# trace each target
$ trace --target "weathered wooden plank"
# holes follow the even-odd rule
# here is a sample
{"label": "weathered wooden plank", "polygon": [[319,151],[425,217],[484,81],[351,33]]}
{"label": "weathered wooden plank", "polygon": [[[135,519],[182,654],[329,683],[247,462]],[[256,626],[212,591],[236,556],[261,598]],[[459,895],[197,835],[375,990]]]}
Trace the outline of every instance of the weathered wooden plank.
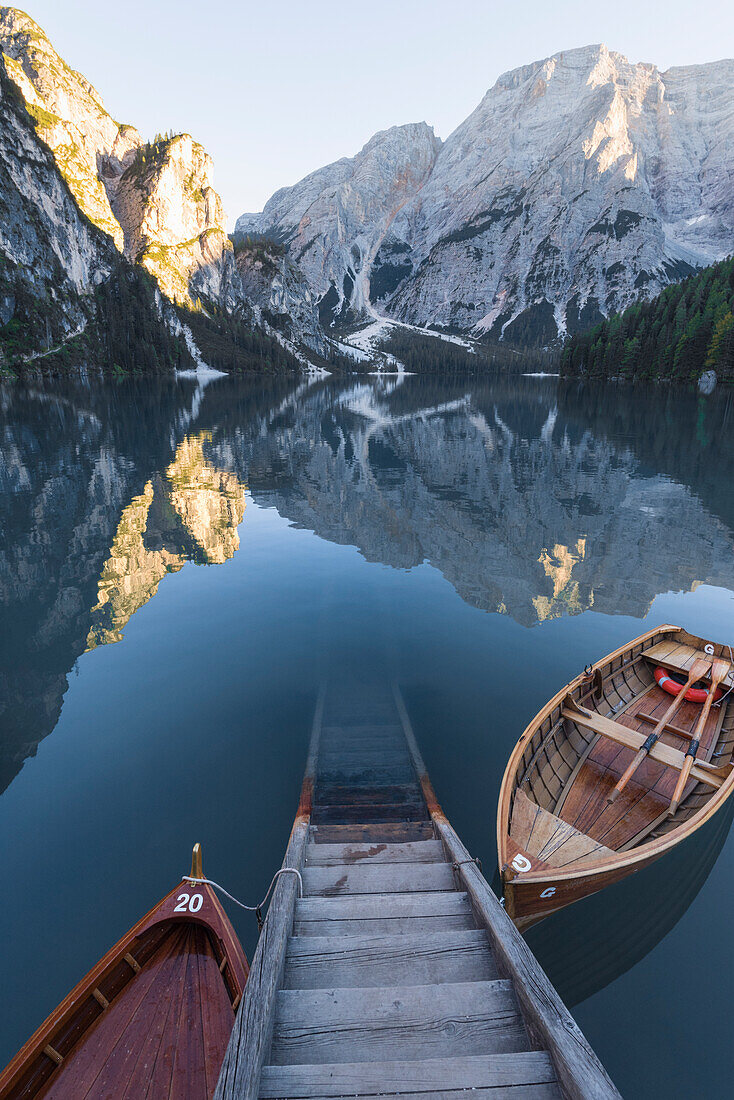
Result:
{"label": "weathered wooden plank", "polygon": [[339,919],[397,917],[439,916],[457,913],[472,913],[467,893],[455,891],[427,892],[388,894],[383,893],[361,894],[338,897],[304,897],[296,902],[296,918],[314,920],[335,917]]}
{"label": "weathered wooden plank", "polygon": [[491,1090],[492,1100],[553,1100],[561,1096],[554,1084],[555,1075],[551,1059],[545,1051],[530,1051],[521,1053],[439,1058],[422,1061],[386,1061],[379,1063],[348,1063],[321,1065],[267,1066],[263,1072],[260,1094],[261,1098],[288,1100],[292,1097],[317,1098],[365,1097],[399,1093],[401,1097],[415,1095],[433,1097],[436,1090],[453,1097],[460,1090]]}
{"label": "weathered wooden plank", "polygon": [[488,981],[430,986],[393,986],[369,989],[285,990],[278,992],[270,1064],[333,1063],[355,1061],[372,1062],[395,1058],[437,1058],[462,1055],[498,1053],[527,1050],[529,1045],[510,982]]}
{"label": "weathered wooden plank", "polygon": [[476,923],[471,912],[437,916],[420,916],[398,917],[389,916],[365,918],[308,920],[296,919],[294,923],[294,935],[302,936],[361,935],[377,935],[432,934],[445,931],[471,929],[476,928]]}
{"label": "weathered wooden plank", "polygon": [[392,765],[380,766],[359,764],[355,765],[335,766],[319,773],[319,785],[342,785],[347,784],[357,786],[377,785],[382,786],[411,784],[416,782],[415,773],[409,765],[396,766]]}
{"label": "weathered wooden plank", "polygon": [[530,1037],[534,1044],[550,1052],[564,1100],[620,1100],[620,1095],[578,1026],[523,939],[502,907],[465,847],[444,815],[429,779],[400,691],[395,684],[396,703],[400,713],[411,755],[422,785],[438,837],[442,840],[447,854],[458,866],[457,876],[469,895],[477,919],[488,930],[499,972],[512,981]]}
{"label": "weathered wooden plank", "polygon": [[419,863],[438,862],[445,862],[442,846],[438,840],[424,840],[415,842],[399,843],[378,842],[372,843],[331,844],[310,842],[306,849],[305,866],[343,864],[362,864],[415,862]]}
{"label": "weathered wooden plank", "polygon": [[453,890],[455,885],[450,865],[442,864],[416,865],[412,864],[361,866],[345,865],[329,867],[305,867],[303,871],[304,893],[308,895],[336,896],[346,894],[413,892],[444,890]]}
{"label": "weathered wooden plank", "polygon": [[[471,1088],[471,1100],[475,1097],[486,1100],[562,1100],[557,1085],[548,1084],[520,1085],[519,1086],[478,1088]],[[356,1097],[361,1097],[377,1095],[381,1097],[392,1096],[399,1096],[400,1100],[467,1100],[467,1089],[451,1090],[410,1092],[388,1093],[376,1086],[376,1091],[364,1093],[353,1083],[352,1090],[348,1095],[343,1094],[340,1100],[352,1100]],[[281,1100],[291,1100],[291,1095],[283,1096]],[[327,1097],[327,1093],[319,1092],[319,1096]],[[298,1092],[298,1100],[302,1100],[302,1094]]]}
{"label": "weathered wooden plank", "polygon": [[355,807],[392,803],[422,803],[422,796],[417,782],[409,783],[373,784],[367,785],[324,783],[320,781],[314,797],[314,806],[348,804]]}
{"label": "weathered wooden plank", "polygon": [[487,981],[497,977],[496,967],[492,959],[486,932],[477,929],[424,934],[300,937],[291,937],[287,952],[283,989],[318,989],[327,987],[362,988],[394,985],[422,985]]}
{"label": "weathered wooden plank", "polygon": [[435,838],[435,831],[430,820],[415,822],[360,823],[342,824],[312,824],[311,837],[315,843],[371,843],[392,842],[401,843]]}
{"label": "weathered wooden plank", "polygon": [[[234,1095],[240,1100],[255,1100],[258,1094],[261,1071],[271,1041],[276,993],[282,982],[288,938],[291,932],[299,887],[296,874],[280,875],[274,890],[267,915],[251,965],[248,979],[219,1075],[214,1100],[230,1100]],[[308,839],[312,794],[326,688],[322,685],[317,701],[313,722],[310,744],[299,805],[282,866],[300,871]]]}
{"label": "weathered wooden plank", "polygon": [[312,817],[314,823],[346,823],[350,822],[369,823],[380,823],[394,821],[409,821],[427,819],[428,815],[424,804],[416,802],[406,802],[404,803],[392,803],[355,807],[350,804],[315,806]]}
{"label": "weathered wooden plank", "polygon": [[620,1100],[619,1094],[573,1018],[476,866],[462,861],[470,859],[468,852],[445,819],[440,823],[437,814],[434,821],[450,855],[460,864],[458,873],[472,901],[476,915],[489,931],[499,972],[513,981],[515,990],[530,1036],[537,1045],[548,1049],[552,1057],[563,1096],[569,1100]]}
{"label": "weathered wooden plank", "polygon": [[331,750],[322,754],[319,760],[319,776],[324,772],[338,768],[361,766],[400,766],[409,767],[410,763],[407,752],[392,745],[384,748],[340,748]]}
{"label": "weathered wooden plank", "polygon": [[402,728],[399,724],[387,725],[362,725],[343,726],[337,725],[324,726],[322,730],[322,748],[327,747],[335,741],[342,743],[349,741],[363,742],[372,740],[377,741],[391,740],[404,745],[404,736]]}

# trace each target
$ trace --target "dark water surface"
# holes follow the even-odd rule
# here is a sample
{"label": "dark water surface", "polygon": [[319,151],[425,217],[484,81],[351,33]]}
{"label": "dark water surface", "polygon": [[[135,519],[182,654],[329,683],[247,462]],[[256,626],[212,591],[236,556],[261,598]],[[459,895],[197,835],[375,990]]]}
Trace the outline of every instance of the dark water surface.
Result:
{"label": "dark water surface", "polygon": [[[4,1063],[91,964],[186,872],[192,843],[203,841],[205,871],[245,901],[258,901],[280,861],[295,812],[316,692],[323,677],[398,678],[439,797],[458,832],[492,874],[497,793],[507,756],[529,718],[581,667],[653,625],[669,621],[718,640],[734,641],[734,395],[577,386],[529,376],[449,381],[413,377],[304,384],[237,380],[18,385],[0,392],[0,858],[2,864],[0,1063]],[[724,1097],[732,1092],[731,994],[734,987],[734,846],[724,812],[690,842],[646,872],[545,922],[528,936],[626,1098]],[[255,920],[229,909],[249,954],[254,950]]]}

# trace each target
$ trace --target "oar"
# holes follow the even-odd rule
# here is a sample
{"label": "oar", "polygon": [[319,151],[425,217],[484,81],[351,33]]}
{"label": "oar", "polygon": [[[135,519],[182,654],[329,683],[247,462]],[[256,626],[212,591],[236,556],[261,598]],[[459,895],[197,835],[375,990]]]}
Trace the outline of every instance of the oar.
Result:
{"label": "oar", "polygon": [[718,686],[728,673],[731,666],[727,660],[718,658],[713,661],[711,673],[711,682],[710,687],[690,743],[688,747],[682,769],[681,769],[669,809],[669,815],[674,814],[678,807],[691,771],[699,746],[700,741]]}
{"label": "oar", "polygon": [[630,779],[648,754],[683,701],[688,690],[696,681],[702,679],[708,672],[711,664],[711,660],[697,659],[692,664],[686,684],[681,689],[633,759],[608,797],[608,803],[613,803],[626,786]]}

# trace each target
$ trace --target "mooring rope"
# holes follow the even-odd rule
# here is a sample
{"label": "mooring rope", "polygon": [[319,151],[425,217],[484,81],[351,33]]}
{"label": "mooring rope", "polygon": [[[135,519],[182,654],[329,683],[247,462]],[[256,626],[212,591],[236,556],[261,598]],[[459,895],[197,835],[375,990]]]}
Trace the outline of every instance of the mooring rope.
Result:
{"label": "mooring rope", "polygon": [[300,871],[294,868],[281,868],[275,873],[264,898],[258,905],[252,906],[246,904],[235,897],[219,884],[207,878],[198,878],[190,876],[183,876],[182,880],[194,885],[201,884],[206,884],[216,889],[240,907],[247,911],[254,912],[258,915],[258,923],[260,923],[260,914],[272,891],[279,876],[283,874],[295,874],[298,879],[298,897],[303,898],[303,881]]}
{"label": "mooring rope", "polygon": [[[734,689],[734,679],[733,677],[732,684],[722,696],[717,705],[720,707],[722,706],[724,702]],[[729,650],[731,665],[732,669],[734,669],[734,654],[731,645],[726,646]]]}

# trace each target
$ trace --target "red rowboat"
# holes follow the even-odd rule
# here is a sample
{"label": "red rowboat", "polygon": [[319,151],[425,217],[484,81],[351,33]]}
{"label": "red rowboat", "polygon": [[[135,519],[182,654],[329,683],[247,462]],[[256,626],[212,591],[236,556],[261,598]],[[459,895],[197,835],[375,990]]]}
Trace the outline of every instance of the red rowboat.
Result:
{"label": "red rowboat", "polygon": [[[249,971],[242,947],[216,895],[207,883],[180,882],[96,964],[27,1042],[0,1075],[0,1100],[78,1100],[185,1097],[189,1100],[208,1100],[212,1095]],[[190,878],[202,879],[201,850],[195,845]]]}

